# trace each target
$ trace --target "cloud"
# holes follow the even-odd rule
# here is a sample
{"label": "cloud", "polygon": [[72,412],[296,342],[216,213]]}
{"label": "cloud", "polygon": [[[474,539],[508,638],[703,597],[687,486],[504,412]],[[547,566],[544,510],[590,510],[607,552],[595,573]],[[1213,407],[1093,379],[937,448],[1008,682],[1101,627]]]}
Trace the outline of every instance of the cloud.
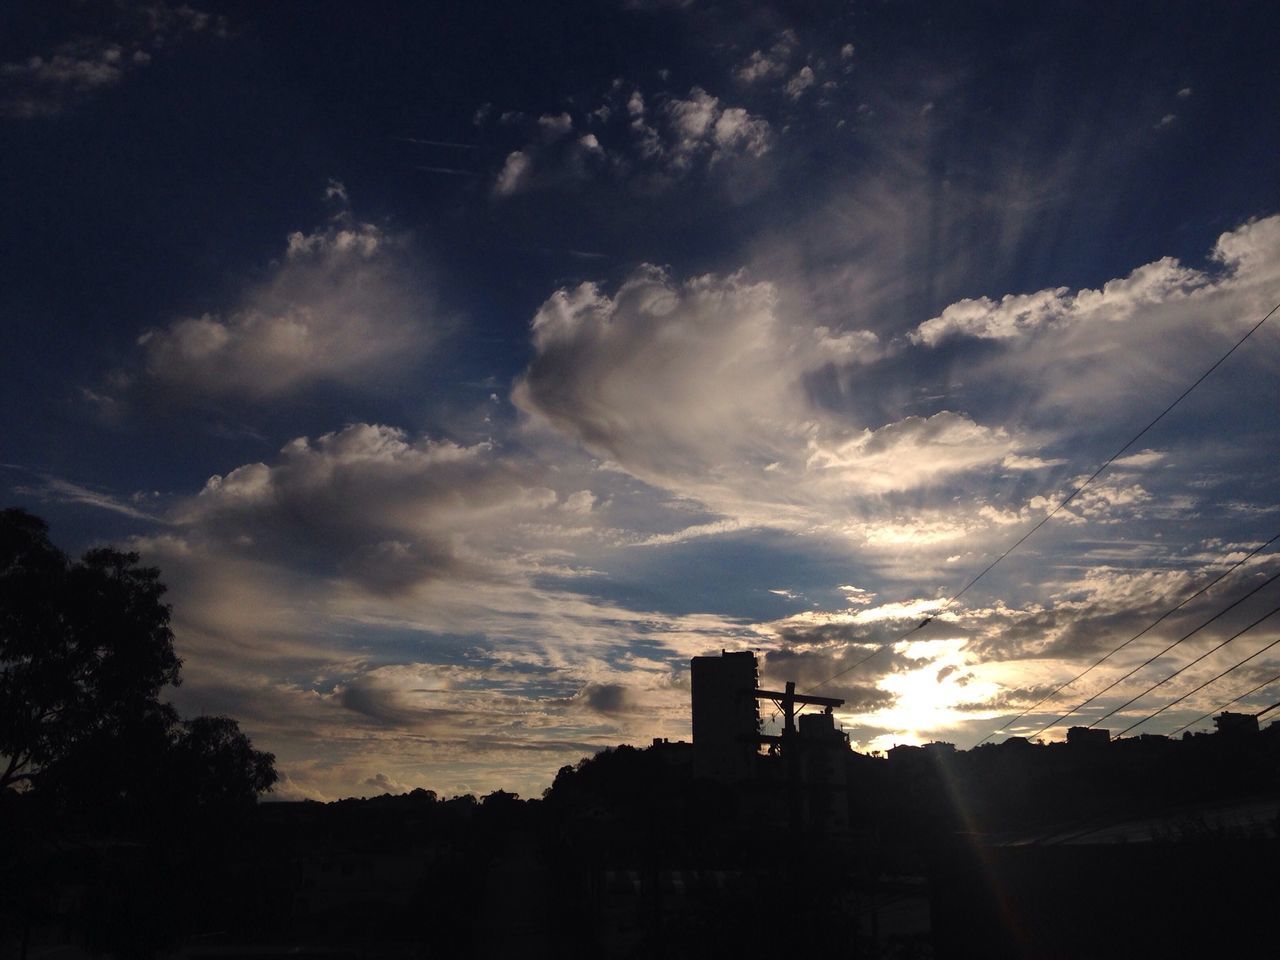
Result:
{"label": "cloud", "polygon": [[1031,294],[1007,295],[997,302],[985,297],[963,300],[946,308],[940,315],[920,324],[911,336],[914,342],[935,346],[948,336],[959,335],[985,339],[1011,339],[1067,327],[1123,323],[1152,316],[1152,308],[1166,307],[1191,298],[1199,299],[1251,285],[1275,275],[1275,255],[1280,249],[1280,215],[1251,221],[1221,235],[1210,254],[1223,270],[1218,276],[1185,266],[1169,256],[1137,268],[1126,277],[1108,281],[1100,290],[1082,289],[1073,294],[1066,288],[1045,289]]}
{"label": "cloud", "polygon": [[[173,392],[259,401],[294,393],[324,381],[365,386],[422,356],[441,326],[424,319],[431,305],[409,262],[406,238],[390,235],[374,224],[358,221],[345,209],[313,233],[295,232],[288,236],[283,255],[264,280],[252,286],[226,311],[179,319],[139,337],[146,377]],[[341,200],[346,191],[339,183],[328,192]]]}
{"label": "cloud", "polygon": [[774,285],[737,273],[725,277],[706,275],[678,283],[664,270],[649,265],[637,271],[610,297],[592,282],[558,291],[541,306],[532,323],[534,358],[513,389],[513,400],[519,407],[642,479],[699,499],[743,523],[812,523],[834,505],[864,495],[916,488],[979,465],[999,462],[1010,450],[1014,439],[1000,428],[987,428],[954,411],[941,411],[929,417],[910,416],[878,427],[860,427],[824,409],[809,392],[808,378],[833,365],[855,368],[879,356],[878,338],[864,330],[836,334],[826,328],[809,329],[783,314]]}
{"label": "cloud", "polygon": [[785,90],[787,96],[793,100],[798,100],[816,81],[815,75],[811,67],[805,65],[786,83]]}
{"label": "cloud", "polygon": [[516,150],[509,154],[494,184],[494,193],[499,196],[509,196],[519,191],[530,172],[530,158],[523,150]]}
{"label": "cloud", "polygon": [[593,131],[573,137],[574,121],[570,112],[543,115],[533,122],[517,124],[525,129],[527,141],[508,153],[493,182],[492,195],[501,199],[533,190],[596,181],[633,183],[645,190],[662,190],[698,171],[736,161],[758,160],[771,149],[773,136],[769,122],[741,107],[727,105],[697,85],[683,97],[660,94],[650,103],[640,89],[633,89],[623,98],[621,85],[614,85],[603,103],[583,111],[583,126],[594,125]]}
{"label": "cloud", "polygon": [[767,53],[758,49],[753,51],[735,72],[736,79],[745,84],[751,84],[761,81],[779,78],[786,73],[789,61],[798,45],[798,38],[792,30],[784,30],[779,34]]}
{"label": "cloud", "polygon": [[911,336],[914,342],[934,346],[950,335],[962,335],[984,339],[1008,339],[1022,336],[1040,329],[1076,323],[1121,322],[1130,318],[1142,307],[1161,304],[1188,297],[1208,282],[1203,272],[1182,266],[1175,258],[1164,258],[1138,268],[1124,278],[1110,281],[1100,290],[1082,290],[1072,295],[1066,288],[1048,289],[1025,295],[1007,295],[995,302],[986,297],[963,300],[946,308],[942,314],[919,325]]}
{"label": "cloud", "polygon": [[34,53],[22,60],[0,63],[0,115],[23,119],[53,116],[124,80],[149,65],[154,58],[195,33],[225,38],[227,31],[225,17],[215,17],[186,5],[171,7],[162,2],[120,4],[113,36],[81,36],[59,44],[46,52]]}
{"label": "cloud", "polygon": [[316,563],[331,575],[348,578],[377,593],[394,594],[426,579],[470,568],[459,548],[464,535],[479,536],[486,523],[502,524],[505,512],[531,507],[540,510],[556,502],[553,491],[536,488],[510,464],[494,460],[488,443],[467,446],[424,438],[412,441],[398,428],[359,423],[312,440],[298,438],[285,445],[276,464],[250,463],[209,479],[199,494],[181,506],[177,518],[231,545],[242,543],[256,556],[274,555],[292,562]]}
{"label": "cloud", "polygon": [[543,115],[538,118],[538,125],[550,139],[555,139],[565,135],[572,131],[573,127],[572,117],[566,111],[556,115]]}
{"label": "cloud", "polygon": [[47,502],[80,504],[115,513],[137,520],[157,522],[162,518],[142,507],[150,499],[146,494],[136,493],[128,500],[112,493],[49,474],[30,470],[13,464],[0,464],[1,467],[32,476],[37,480],[35,484],[17,484],[12,489],[14,493]]}
{"label": "cloud", "polygon": [[[961,379],[977,378],[990,385],[1006,385],[1017,397],[1021,416],[1036,415],[1062,429],[1060,417],[1086,418],[1134,402],[1152,411],[1151,394],[1173,398],[1272,306],[1275,284],[1280,278],[1280,215],[1248,221],[1218,237],[1203,268],[1191,267],[1167,257],[1142,266],[1095,289],[1049,288],[1031,293],[962,300],[916,326],[909,342],[930,349]],[[993,348],[980,355],[964,345],[966,341],[988,341]],[[1232,363],[1252,362],[1243,354],[1232,358]]]}
{"label": "cloud", "polygon": [[377,794],[387,794],[402,795],[408,793],[415,788],[381,772],[365,779],[363,785],[370,788]]}

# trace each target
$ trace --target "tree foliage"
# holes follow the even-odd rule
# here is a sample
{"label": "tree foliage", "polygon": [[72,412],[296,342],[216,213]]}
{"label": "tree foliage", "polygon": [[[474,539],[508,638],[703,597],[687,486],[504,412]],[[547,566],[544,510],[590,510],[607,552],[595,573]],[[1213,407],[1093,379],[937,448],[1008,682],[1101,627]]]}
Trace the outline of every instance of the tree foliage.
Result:
{"label": "tree foliage", "polygon": [[105,548],[93,549],[74,562],[49,541],[46,523],[23,510],[0,510],[0,788],[37,789],[46,795],[114,805],[145,795],[198,806],[248,803],[276,781],[272,755],[254,750],[233,719],[206,716],[182,723],[172,706],[159,700],[162,689],[179,684],[181,662],[174,650],[169,607],[162,599],[165,589],[157,569],[140,565],[138,555]]}

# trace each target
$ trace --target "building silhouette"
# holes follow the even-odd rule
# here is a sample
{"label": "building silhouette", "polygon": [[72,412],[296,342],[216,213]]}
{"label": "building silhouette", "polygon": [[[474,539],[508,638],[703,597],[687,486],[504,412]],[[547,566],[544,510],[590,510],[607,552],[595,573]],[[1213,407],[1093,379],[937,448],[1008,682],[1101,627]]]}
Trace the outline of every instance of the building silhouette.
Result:
{"label": "building silhouette", "polygon": [[753,778],[760,726],[756,693],[759,669],[753,652],[722,652],[721,656],[695,656],[691,662],[693,751],[693,772],[695,777],[725,783],[741,783]]}
{"label": "building silhouette", "polygon": [[1217,734],[1229,736],[1245,736],[1259,733],[1258,715],[1228,712],[1225,711],[1213,718]]}

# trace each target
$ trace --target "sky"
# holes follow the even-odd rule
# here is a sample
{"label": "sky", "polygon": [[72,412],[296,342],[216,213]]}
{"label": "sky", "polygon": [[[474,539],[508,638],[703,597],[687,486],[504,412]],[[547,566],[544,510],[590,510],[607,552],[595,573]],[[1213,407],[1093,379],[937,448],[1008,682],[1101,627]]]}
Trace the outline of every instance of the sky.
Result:
{"label": "sky", "polygon": [[[1059,740],[1245,628],[1280,603],[1275,544],[1021,720],[1012,719],[1280,532],[1280,318],[1269,322],[1029,539],[950,605],[954,596],[1196,380],[1280,300],[1280,66],[1271,47],[1280,19],[1274,4],[851,2],[275,3],[41,2],[0,8],[0,296],[3,502],[41,515],[66,551],[114,543],[162,569],[185,679],[172,698],[184,714],[227,713],[278,760],[280,797],[326,799],[427,787],[446,795],[502,788],[537,797],[559,767],[614,744],[689,738],[689,658],[723,650],[757,650],[763,680],[846,699],[837,716],[857,750],[942,739],[962,747],[1016,733]],[[1253,653],[1259,656],[1134,731],[1166,733],[1280,673],[1280,616],[1262,622],[1101,725],[1117,732]],[[1259,585],[1262,589],[1066,722],[1056,718]],[[1233,708],[1258,710],[1279,699],[1277,682]]]}

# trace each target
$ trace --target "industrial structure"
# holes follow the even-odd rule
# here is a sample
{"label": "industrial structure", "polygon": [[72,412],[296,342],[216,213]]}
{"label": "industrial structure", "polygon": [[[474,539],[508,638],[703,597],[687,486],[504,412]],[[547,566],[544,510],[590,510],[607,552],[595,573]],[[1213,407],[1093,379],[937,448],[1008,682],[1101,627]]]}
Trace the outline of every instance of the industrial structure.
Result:
{"label": "industrial structure", "polygon": [[[816,830],[828,834],[841,834],[848,830],[847,763],[850,753],[848,736],[836,727],[833,709],[843,705],[843,699],[796,693],[796,684],[788,680],[783,691],[760,689],[757,659],[753,652],[723,652],[719,655],[692,658],[693,776],[726,784],[754,784],[777,787],[785,799],[786,819],[794,829]],[[759,710],[760,700],[772,701],[782,718],[781,734],[763,734]],[[820,713],[803,713],[805,706],[822,708]]]}

